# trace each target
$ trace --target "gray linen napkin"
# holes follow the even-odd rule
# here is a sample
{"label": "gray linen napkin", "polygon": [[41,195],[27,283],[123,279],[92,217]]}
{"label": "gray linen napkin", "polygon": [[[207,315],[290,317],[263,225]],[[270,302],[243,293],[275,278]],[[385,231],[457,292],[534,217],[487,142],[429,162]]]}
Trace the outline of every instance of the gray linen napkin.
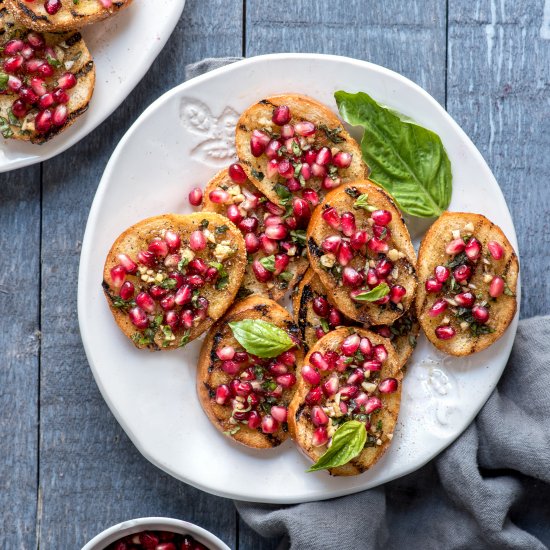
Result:
{"label": "gray linen napkin", "polygon": [[[290,506],[265,505],[235,502],[238,512],[252,528],[265,537],[284,537],[292,550],[373,549],[421,549],[425,550],[456,549],[521,549],[536,550],[550,548],[550,374],[550,316],[521,320],[511,357],[497,388],[470,427],[445,451],[430,463],[418,471],[380,487],[338,499]],[[186,68],[186,76],[190,78],[239,59],[205,59]]]}

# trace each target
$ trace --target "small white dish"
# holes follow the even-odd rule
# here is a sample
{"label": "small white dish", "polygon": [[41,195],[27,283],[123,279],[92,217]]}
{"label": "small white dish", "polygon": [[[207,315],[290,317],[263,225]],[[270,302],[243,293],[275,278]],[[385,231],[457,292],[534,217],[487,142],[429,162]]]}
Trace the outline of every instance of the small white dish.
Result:
{"label": "small white dish", "polygon": [[34,145],[30,143],[0,139],[0,173],[41,162],[59,154],[78,142],[96,128],[122,103],[146,73],[166,43],[178,22],[184,7],[185,0],[134,0],[131,6],[111,18],[85,28],[82,32],[83,36],[96,64],[96,85],[88,111],[83,115],[67,130],[44,145]]}
{"label": "small white dish", "polygon": [[[330,477],[326,472],[304,473],[310,463],[290,441],[271,451],[255,451],[238,445],[216,430],[203,412],[195,391],[195,372],[200,344],[197,340],[181,350],[155,354],[137,350],[116,326],[102,293],[101,282],[104,259],[116,237],[129,226],[146,217],[167,212],[189,213],[187,194],[192,187],[203,184],[234,158],[234,128],[239,112],[265,96],[292,91],[311,95],[337,111],[333,96],[335,90],[362,91],[440,134],[453,165],[454,189],[450,210],[482,213],[500,226],[518,251],[512,219],[497,182],[475,146],[442,107],[420,87],[398,74],[373,64],[342,57],[308,54],[277,54],[248,59],[217,70],[176,87],[150,106],[123,137],[107,166],[93,203],[83,243],[79,277],[78,307],[80,327],[86,353],[98,386],[111,410],[141,453],[162,470],[203,490],[236,499],[274,503],[291,503],[333,498],[379,485],[419,468],[443,450],[468,426],[497,384],[509,356],[517,326],[517,316],[503,337],[488,349],[467,358],[455,358],[442,355],[422,337],[410,362],[404,384],[401,413],[392,444],[382,459],[370,470],[356,477]],[[424,220],[409,226],[418,239],[429,225]]]}
{"label": "small white dish", "polygon": [[81,550],[103,550],[110,544],[125,536],[138,533],[147,530],[152,530],[167,531],[185,535],[186,534],[192,535],[197,541],[205,545],[211,550],[231,550],[228,546],[218,538],[208,531],[192,523],[170,518],[154,517],[143,518],[135,519],[120,523],[107,529],[95,537],[84,546]]}

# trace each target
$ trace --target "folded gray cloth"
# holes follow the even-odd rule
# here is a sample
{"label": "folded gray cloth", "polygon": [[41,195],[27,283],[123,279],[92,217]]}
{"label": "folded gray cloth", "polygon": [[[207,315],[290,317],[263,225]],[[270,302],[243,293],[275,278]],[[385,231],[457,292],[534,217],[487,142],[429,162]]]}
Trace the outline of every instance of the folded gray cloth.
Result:
{"label": "folded gray cloth", "polygon": [[[288,506],[263,505],[240,502],[235,503],[240,514],[251,527],[265,537],[284,537],[292,549],[302,550],[363,549],[411,549],[434,550],[521,549],[536,550],[550,547],[550,327],[550,316],[521,321],[510,360],[495,391],[470,427],[445,451],[425,467],[412,474],[368,491],[332,500]],[[208,59],[187,67],[186,76],[193,77],[238,59]]]}

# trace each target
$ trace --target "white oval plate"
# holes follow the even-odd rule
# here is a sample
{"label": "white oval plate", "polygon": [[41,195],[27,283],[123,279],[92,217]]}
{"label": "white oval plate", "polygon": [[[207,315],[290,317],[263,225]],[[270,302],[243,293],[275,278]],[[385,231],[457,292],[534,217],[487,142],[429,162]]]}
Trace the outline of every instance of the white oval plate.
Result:
{"label": "white oval plate", "polygon": [[82,33],[96,64],[96,86],[88,111],[82,116],[67,130],[44,145],[36,145],[26,142],[0,139],[0,173],[44,161],[61,153],[78,142],[103,122],[124,100],[143,77],[168,40],[179,20],[186,0],[134,0],[133,4],[119,14],[101,22],[83,29]]}
{"label": "white oval plate", "polygon": [[[394,72],[369,63],[341,57],[319,55],[279,54],[248,59],[203,75],[171,90],[149,107],[123,137],[106,168],[91,209],[82,249],[79,279],[78,309],[81,332],[88,359],[100,390],[116,418],[143,455],[164,471],[201,489],[222,496],[251,501],[289,503],[325,499],[373,487],[419,468],[449,445],[473,419],[497,383],[508,358],[516,330],[517,316],[504,336],[489,349],[462,360],[441,355],[422,337],[407,370],[399,421],[391,447],[375,467],[361,475],[347,478],[331,477],[326,472],[305,473],[309,462],[290,441],[270,451],[254,451],[232,442],[213,427],[202,410],[195,391],[195,368],[201,342],[195,341],[184,349],[165,353],[150,353],[137,350],[117,328],[101,291],[103,261],[114,239],[126,228],[140,219],[167,212],[188,213],[187,193],[192,187],[203,184],[234,157],[233,132],[238,113],[254,102],[271,94],[291,91],[311,95],[336,110],[333,94],[335,90],[365,91],[378,100],[440,134],[452,162],[455,183],[450,210],[483,213],[503,228],[517,251],[516,236],[508,208],[494,176],[473,144],[441,106],[421,88]],[[425,223],[411,228],[417,237]]]}

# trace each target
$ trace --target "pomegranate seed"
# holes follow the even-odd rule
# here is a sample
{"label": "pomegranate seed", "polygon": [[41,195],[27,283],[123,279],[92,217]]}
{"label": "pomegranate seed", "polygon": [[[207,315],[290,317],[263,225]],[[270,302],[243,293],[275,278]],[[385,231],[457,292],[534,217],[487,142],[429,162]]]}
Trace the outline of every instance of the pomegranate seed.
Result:
{"label": "pomegranate seed", "polygon": [[257,236],[253,233],[247,233],[245,236],[245,243],[246,249],[248,254],[252,254],[258,251],[260,247],[260,241]]}
{"label": "pomegranate seed", "polygon": [[327,190],[333,189],[337,187],[341,184],[341,179],[337,177],[336,178],[331,176],[325,176],[322,183],[322,187]]}
{"label": "pomegranate seed", "polygon": [[183,327],[183,328],[188,329],[192,327],[194,318],[192,310],[188,309],[181,311],[181,313],[180,320]]}
{"label": "pomegranate seed", "polygon": [[186,280],[189,285],[194,288],[201,288],[205,283],[204,278],[197,274],[192,275],[188,276]]}
{"label": "pomegranate seed", "polygon": [[203,232],[199,230],[194,230],[191,234],[189,238],[189,244],[190,248],[194,251],[200,251],[206,248],[207,241],[205,236]]}
{"label": "pomegranate seed", "polygon": [[367,394],[363,392],[361,392],[355,397],[355,401],[356,405],[360,407],[366,405],[366,402],[367,404],[369,398]]}
{"label": "pomegranate seed", "polygon": [[322,327],[321,326],[317,326],[315,329],[315,335],[317,339],[321,339],[326,333]]}
{"label": "pomegranate seed", "polygon": [[286,373],[288,374],[281,375],[276,377],[276,382],[284,388],[289,388],[293,386],[296,382],[296,377],[295,375],[291,373]]}
{"label": "pomegranate seed", "polygon": [[364,280],[363,275],[351,267],[348,266],[344,268],[342,275],[342,283],[347,286],[354,288],[362,284]]}
{"label": "pomegranate seed", "polygon": [[372,227],[374,237],[376,237],[383,241],[387,242],[391,235],[391,231],[388,228],[381,225],[374,224]]}
{"label": "pomegranate seed", "polygon": [[306,182],[310,179],[312,175],[312,171],[310,165],[307,163],[303,163],[300,170],[300,174]]}
{"label": "pomegranate seed", "polygon": [[12,111],[14,115],[18,118],[22,118],[26,116],[27,112],[27,108],[25,104],[22,100],[18,99],[12,104]]}
{"label": "pomegranate seed", "polygon": [[461,293],[457,294],[454,298],[456,302],[457,302],[459,306],[467,308],[471,308],[473,305],[475,301],[475,296],[470,292],[464,292],[466,293]]}
{"label": "pomegranate seed", "polygon": [[259,223],[257,218],[253,217],[247,217],[242,220],[238,225],[239,228],[242,232],[247,233],[252,233],[256,231],[258,227]]}
{"label": "pomegranate seed", "polygon": [[144,265],[149,267],[153,267],[155,264],[155,256],[152,252],[148,251],[141,251],[139,252],[138,253],[138,262],[139,262]]}
{"label": "pomegranate seed", "polygon": [[382,402],[379,397],[373,396],[367,400],[367,401],[364,406],[365,412],[366,414],[370,414],[373,412],[382,408]]}
{"label": "pomegranate seed", "polygon": [[491,255],[495,260],[499,260],[503,257],[504,251],[503,247],[498,242],[494,241],[490,241],[487,243],[487,247]]}
{"label": "pomegranate seed", "polygon": [[369,238],[367,231],[357,231],[350,237],[350,245],[354,250],[358,250],[362,249],[364,245],[368,242]]}
{"label": "pomegranate seed", "polygon": [[58,87],[64,90],[68,90],[74,88],[77,84],[77,80],[74,74],[67,72],[62,75],[57,79]]}
{"label": "pomegranate seed", "polygon": [[228,174],[232,181],[238,184],[243,184],[247,181],[247,177],[245,172],[241,165],[236,163],[230,165],[228,170]]}
{"label": "pomegranate seed", "polygon": [[11,75],[9,75],[8,80],[8,87],[11,91],[16,92],[18,92],[22,86],[22,80],[15,76]]}
{"label": "pomegranate seed", "polygon": [[335,308],[332,308],[329,314],[329,324],[334,327],[338,326],[342,324],[342,316],[340,312]]}
{"label": "pomegranate seed", "polygon": [[294,173],[294,168],[290,162],[290,161],[285,158],[284,158],[278,162],[278,172],[283,178],[288,179],[292,178]]}
{"label": "pomegranate seed", "polygon": [[471,277],[472,271],[470,267],[466,265],[463,265],[456,267],[453,272],[454,278],[455,278],[457,282],[461,283],[466,281]]}
{"label": "pomegranate seed", "polygon": [[45,44],[45,40],[43,36],[42,35],[35,32],[31,32],[27,35],[26,39],[29,44],[34,48],[39,49],[43,48]]}
{"label": "pomegranate seed", "polygon": [[389,250],[389,245],[385,242],[376,237],[372,237],[369,241],[368,240],[367,247],[374,252],[386,254]]}
{"label": "pomegranate seed", "polygon": [[230,398],[231,396],[231,392],[229,388],[226,384],[221,384],[223,385],[218,386],[216,390],[216,395],[215,400],[217,404],[222,405],[226,404]]}
{"label": "pomegranate seed", "polygon": [[161,299],[160,304],[161,308],[166,311],[166,310],[170,310],[174,308],[175,306],[175,298],[174,294],[169,294],[167,295]]}
{"label": "pomegranate seed", "polygon": [[202,203],[203,193],[202,189],[198,187],[195,187],[190,191],[188,196],[190,204],[193,206],[198,206]]}
{"label": "pomegranate seed", "polygon": [[278,242],[271,239],[270,239],[264,234],[260,236],[260,238],[261,246],[264,252],[269,255],[273,254],[278,251],[279,247]]}
{"label": "pomegranate seed", "polygon": [[177,291],[175,295],[175,303],[178,305],[182,305],[186,304],[190,302],[192,298],[192,290],[191,286],[187,285],[182,285]]}
{"label": "pomegranate seed", "polygon": [[349,385],[353,385],[360,384],[364,379],[364,372],[360,369],[355,369],[349,377],[348,376],[347,383]]}
{"label": "pomegranate seed", "polygon": [[237,352],[235,353],[234,360],[238,363],[243,363],[248,361],[249,357],[247,353],[243,351],[239,352]]}
{"label": "pomegranate seed", "polygon": [[229,201],[230,197],[230,196],[228,192],[222,189],[218,188],[215,189],[209,193],[209,200],[216,204],[223,204]]}
{"label": "pomegranate seed", "polygon": [[278,167],[279,163],[277,159],[270,159],[266,166],[266,174],[269,179],[272,179],[279,174]]}
{"label": "pomegranate seed", "polygon": [[288,231],[286,227],[282,225],[270,226],[265,227],[265,236],[270,239],[277,240],[281,240],[288,236]]}
{"label": "pomegranate seed", "polygon": [[324,393],[327,397],[331,397],[337,393],[339,388],[339,381],[337,376],[334,375],[329,378],[322,384],[322,388]]}
{"label": "pomegranate seed", "polygon": [[244,381],[239,381],[235,386],[235,392],[237,396],[243,397],[247,397],[253,390],[251,385],[250,382]]}
{"label": "pomegranate seed", "polygon": [[46,11],[49,15],[53,15],[55,14],[61,9],[62,5],[60,0],[46,0],[44,7]]}
{"label": "pomegranate seed", "polygon": [[308,202],[302,198],[295,198],[293,202],[293,214],[298,218],[307,221],[311,216],[311,212],[310,207]]}
{"label": "pomegranate seed", "polygon": [[137,271],[138,266],[137,265],[128,255],[120,253],[117,257],[120,263],[126,272],[130,274],[135,274]]}
{"label": "pomegranate seed", "polygon": [[496,275],[491,281],[489,289],[489,293],[492,298],[496,298],[502,295],[504,291],[505,286],[504,279]]}
{"label": "pomegranate seed", "polygon": [[52,121],[54,125],[59,127],[63,125],[67,121],[68,117],[68,109],[66,105],[58,105],[55,109],[52,116]]}
{"label": "pomegranate seed", "polygon": [[226,360],[222,362],[221,367],[223,371],[230,375],[234,375],[238,373],[240,369],[240,367],[238,363],[232,360]]}
{"label": "pomegranate seed", "polygon": [[271,415],[267,415],[262,418],[262,420],[261,425],[263,433],[274,433],[279,429],[279,425],[276,419],[274,419]]}
{"label": "pomegranate seed", "polygon": [[455,239],[449,243],[446,247],[445,252],[450,255],[455,255],[461,252],[465,249],[465,244],[463,240],[459,238],[460,239]]}
{"label": "pomegranate seed", "polygon": [[435,333],[437,338],[443,340],[449,340],[453,338],[455,336],[456,332],[454,328],[452,326],[448,325],[440,325],[442,326],[438,326],[435,330]]}
{"label": "pomegranate seed", "polygon": [[20,69],[24,62],[24,58],[19,54],[10,57],[4,61],[4,70],[8,73],[14,73]]}
{"label": "pomegranate seed", "polygon": [[303,190],[302,197],[309,202],[312,206],[316,206],[319,202],[319,198],[318,194],[315,190],[307,188]]}
{"label": "pomegranate seed", "polygon": [[314,312],[321,317],[325,318],[329,315],[330,306],[327,300],[322,296],[316,296],[313,301],[312,306]]}
{"label": "pomegranate seed", "polygon": [[25,47],[25,43],[19,39],[9,40],[4,46],[3,54],[8,56],[12,56],[21,51]]}
{"label": "pomegranate seed", "polygon": [[254,260],[252,264],[252,269],[255,276],[258,281],[262,283],[265,283],[272,279],[273,274],[262,265],[259,260]]}
{"label": "pomegranate seed", "polygon": [[135,307],[128,310],[128,315],[133,325],[140,329],[146,329],[149,325],[149,321],[146,314],[143,309],[139,307]]}
{"label": "pomegranate seed", "polygon": [[24,69],[25,67],[25,72],[29,74],[38,72],[40,68],[43,64],[45,64],[44,60],[40,59],[29,59],[25,64]]}
{"label": "pomegranate seed", "polygon": [[317,164],[314,162],[310,165],[311,167],[311,171],[313,176],[321,178],[325,177],[327,172],[325,167]]}
{"label": "pomegranate seed", "polygon": [[360,341],[359,348],[360,352],[364,355],[362,356],[369,357],[372,353],[372,345],[370,341],[367,337],[362,337]]}
{"label": "pomegranate seed", "polygon": [[265,155],[266,153],[267,158],[271,159],[271,160],[280,158],[279,157],[278,153],[279,149],[283,146],[279,140],[271,140],[268,144],[265,150]]}
{"label": "pomegranate seed", "polygon": [[313,406],[310,415],[312,423],[316,426],[322,426],[328,424],[329,419],[327,415],[320,406]]}
{"label": "pomegranate seed", "polygon": [[308,121],[301,121],[294,126],[295,131],[299,136],[306,137],[313,135],[315,132],[316,128],[314,124]]}
{"label": "pomegranate seed", "polygon": [[388,303],[390,299],[390,298],[389,294],[380,299],[373,302],[375,304],[380,305],[384,305]]}
{"label": "pomegranate seed", "polygon": [[179,315],[176,311],[170,310],[165,313],[164,318],[164,322],[168,325],[170,326],[173,331],[177,329],[179,326]]}
{"label": "pomegranate seed", "polygon": [[288,370],[287,366],[282,363],[278,362],[274,362],[276,363],[271,364],[268,369],[270,373],[271,374],[275,376],[286,374]]}
{"label": "pomegranate seed", "polygon": [[436,317],[440,315],[444,312],[445,312],[448,306],[448,304],[446,300],[441,299],[434,302],[434,303],[428,312],[429,317]]}
{"label": "pomegranate seed", "polygon": [[294,352],[290,350],[287,351],[282,353],[278,358],[281,362],[287,366],[293,366],[296,362],[296,356]]}
{"label": "pomegranate seed", "polygon": [[367,271],[366,278],[367,284],[371,287],[377,286],[378,285],[380,281],[378,277],[374,268],[369,268]]}
{"label": "pomegranate seed", "polygon": [[284,272],[289,264],[290,260],[289,256],[285,254],[279,254],[275,255],[275,267],[274,276],[277,276]]}
{"label": "pomegranate seed", "polygon": [[312,445],[317,447],[325,445],[328,441],[328,434],[327,429],[323,426],[318,426],[314,431],[312,438]]}
{"label": "pomegranate seed", "polygon": [[305,402],[310,405],[314,404],[319,403],[323,396],[322,388],[319,386],[316,387],[311,389],[308,393],[305,398]]}
{"label": "pomegranate seed", "polygon": [[272,406],[270,412],[274,419],[278,422],[283,423],[287,421],[287,408],[282,406]]}
{"label": "pomegranate seed", "polygon": [[110,273],[112,281],[113,286],[117,287],[121,287],[124,281],[126,276],[126,271],[121,265],[117,265],[110,269]]}
{"label": "pomegranate seed", "polygon": [[390,300],[391,302],[396,304],[400,303],[402,299],[406,294],[406,290],[403,286],[399,285],[394,285],[390,290]]}
{"label": "pomegranate seed", "polygon": [[361,337],[357,334],[352,334],[345,338],[341,345],[341,350],[344,355],[348,356],[352,356],[356,353],[359,348]]}
{"label": "pomegranate seed", "polygon": [[379,392],[384,393],[393,393],[397,391],[398,387],[398,381],[394,378],[386,378],[379,383],[378,388]]}
{"label": "pomegranate seed", "polygon": [[329,208],[324,210],[322,214],[323,219],[331,228],[336,229],[340,229],[340,223],[341,225],[340,217],[337,211],[333,206]]}
{"label": "pomegranate seed", "polygon": [[392,334],[391,329],[387,326],[380,326],[375,329],[375,333],[376,332],[381,336],[385,337],[386,338],[391,338]]}
{"label": "pomegranate seed", "polygon": [[52,115],[51,111],[47,109],[38,113],[35,118],[35,129],[40,133],[44,133],[48,132],[51,128],[52,124]]}
{"label": "pomegranate seed", "polygon": [[155,311],[155,303],[152,297],[146,292],[140,292],[135,299],[136,304],[147,312],[152,313]]}
{"label": "pomegranate seed", "polygon": [[321,244],[322,249],[326,252],[329,253],[337,254],[341,244],[342,240],[341,235],[334,235],[326,238]]}
{"label": "pomegranate seed", "polygon": [[251,152],[254,157],[260,157],[264,152],[270,140],[269,136],[263,132],[255,129],[252,133],[250,143]]}
{"label": "pomegranate seed", "polygon": [[472,308],[472,315],[477,322],[481,324],[483,324],[487,322],[489,318],[489,311],[486,307],[478,305],[477,305]]}
{"label": "pomegranate seed", "polygon": [[52,66],[51,66],[47,63],[42,63],[38,68],[38,73],[42,76],[48,78],[54,75],[54,70]]}
{"label": "pomegranate seed", "polygon": [[375,266],[375,270],[376,274],[379,279],[384,279],[390,274],[394,267],[393,263],[385,258],[383,258],[377,262]]}
{"label": "pomegranate seed", "polygon": [[302,367],[301,372],[302,377],[307,383],[311,385],[315,385],[319,384],[321,378],[319,373],[311,366],[306,364]]}
{"label": "pomegranate seed", "polygon": [[55,101],[52,93],[47,93],[43,95],[40,98],[38,103],[39,109],[44,110],[54,105]]}
{"label": "pomegranate seed", "polygon": [[280,225],[284,222],[282,218],[278,215],[269,215],[264,219],[264,224],[267,226],[276,226]]}
{"label": "pomegranate seed", "polygon": [[481,244],[476,238],[472,238],[465,244],[465,253],[467,257],[468,257],[470,261],[474,262],[478,260],[481,254]]}
{"label": "pomegranate seed", "polygon": [[167,256],[168,252],[168,247],[167,243],[163,240],[161,238],[157,237],[150,242],[148,246],[148,251],[152,253],[157,257],[163,258]]}
{"label": "pomegranate seed", "polygon": [[158,286],[159,285],[154,285],[149,288],[149,292],[153,298],[153,299],[158,300],[159,300],[165,296],[168,292],[168,290]]}
{"label": "pomegranate seed", "polygon": [[291,119],[291,113],[289,107],[285,105],[281,105],[276,107],[273,111],[272,119],[273,123],[279,126],[283,126],[289,123]]}
{"label": "pomegranate seed", "polygon": [[385,210],[377,210],[371,213],[371,217],[377,225],[386,227],[390,223],[392,219],[392,215],[389,211]]}
{"label": "pomegranate seed", "polygon": [[425,283],[425,288],[427,292],[432,293],[437,293],[441,291],[443,286],[443,284],[439,281],[433,277],[428,278]]}
{"label": "pomegranate seed", "polygon": [[119,296],[124,300],[128,300],[133,297],[135,289],[134,286],[130,281],[125,281],[122,285],[120,289]]}
{"label": "pomegranate seed", "polygon": [[340,151],[334,155],[332,161],[335,166],[339,168],[347,168],[351,165],[352,159],[352,154],[342,151]]}
{"label": "pomegranate seed", "polygon": [[293,126],[288,124],[285,124],[281,129],[281,136],[282,138],[287,139],[293,137],[295,132]]}
{"label": "pomegranate seed", "polygon": [[442,283],[443,283],[449,278],[450,274],[450,269],[444,266],[439,265],[434,268],[434,273],[436,280]]}
{"label": "pomegranate seed", "polygon": [[[38,96],[42,96],[47,93],[47,89],[46,84],[44,79],[37,77],[32,77],[30,81],[30,85],[33,90]],[[53,104],[53,95],[49,94],[52,99]],[[47,105],[48,108],[51,105]]]}
{"label": "pomegranate seed", "polygon": [[357,387],[352,385],[347,385],[349,386],[343,386],[340,390],[340,396],[341,400],[346,401],[350,399],[353,399],[358,393],[358,389]]}
{"label": "pomegranate seed", "polygon": [[380,344],[373,347],[373,354],[375,359],[382,364],[385,363],[388,357],[388,353],[386,347],[382,344]]}
{"label": "pomegranate seed", "polygon": [[19,92],[20,99],[29,105],[32,105],[38,102],[38,97],[31,88],[26,87],[22,86]]}
{"label": "pomegranate seed", "polygon": [[60,104],[66,104],[69,102],[70,98],[68,94],[63,90],[59,89],[58,89],[53,92],[53,96],[55,103]]}
{"label": "pomegranate seed", "polygon": [[316,158],[315,163],[319,165],[324,166],[328,164],[332,161],[332,155],[330,149],[327,147],[322,147],[317,154]]}
{"label": "pomegranate seed", "polygon": [[237,205],[233,204],[232,204],[227,207],[226,214],[227,218],[231,221],[236,224],[238,224],[243,218]]}
{"label": "pomegranate seed", "polygon": [[362,364],[362,368],[366,371],[380,371],[382,366],[379,360],[373,359],[374,360],[366,361]]}
{"label": "pomegranate seed", "polygon": [[341,217],[341,229],[345,236],[350,237],[356,232],[356,227],[355,216],[350,212],[344,212]]}
{"label": "pomegranate seed", "polygon": [[252,429],[256,429],[260,426],[262,421],[261,416],[257,411],[252,411],[249,413],[248,420],[248,427]]}
{"label": "pomegranate seed", "polygon": [[325,371],[329,370],[329,365],[322,354],[319,351],[315,352],[310,356],[309,361],[313,366],[321,371]]}
{"label": "pomegranate seed", "polygon": [[167,230],[164,236],[164,239],[170,250],[173,251],[177,250],[181,244],[181,239],[180,234],[172,230]]}
{"label": "pomegranate seed", "polygon": [[[256,375],[252,367],[248,367],[250,368],[244,370],[241,374],[240,376],[241,380],[249,381],[253,381],[256,379]],[[252,383],[253,390],[255,389],[253,384]]]}
{"label": "pomegranate seed", "polygon": [[344,266],[348,265],[353,258],[353,252],[349,243],[345,241],[343,241],[338,251],[337,256],[337,260],[340,265]]}

